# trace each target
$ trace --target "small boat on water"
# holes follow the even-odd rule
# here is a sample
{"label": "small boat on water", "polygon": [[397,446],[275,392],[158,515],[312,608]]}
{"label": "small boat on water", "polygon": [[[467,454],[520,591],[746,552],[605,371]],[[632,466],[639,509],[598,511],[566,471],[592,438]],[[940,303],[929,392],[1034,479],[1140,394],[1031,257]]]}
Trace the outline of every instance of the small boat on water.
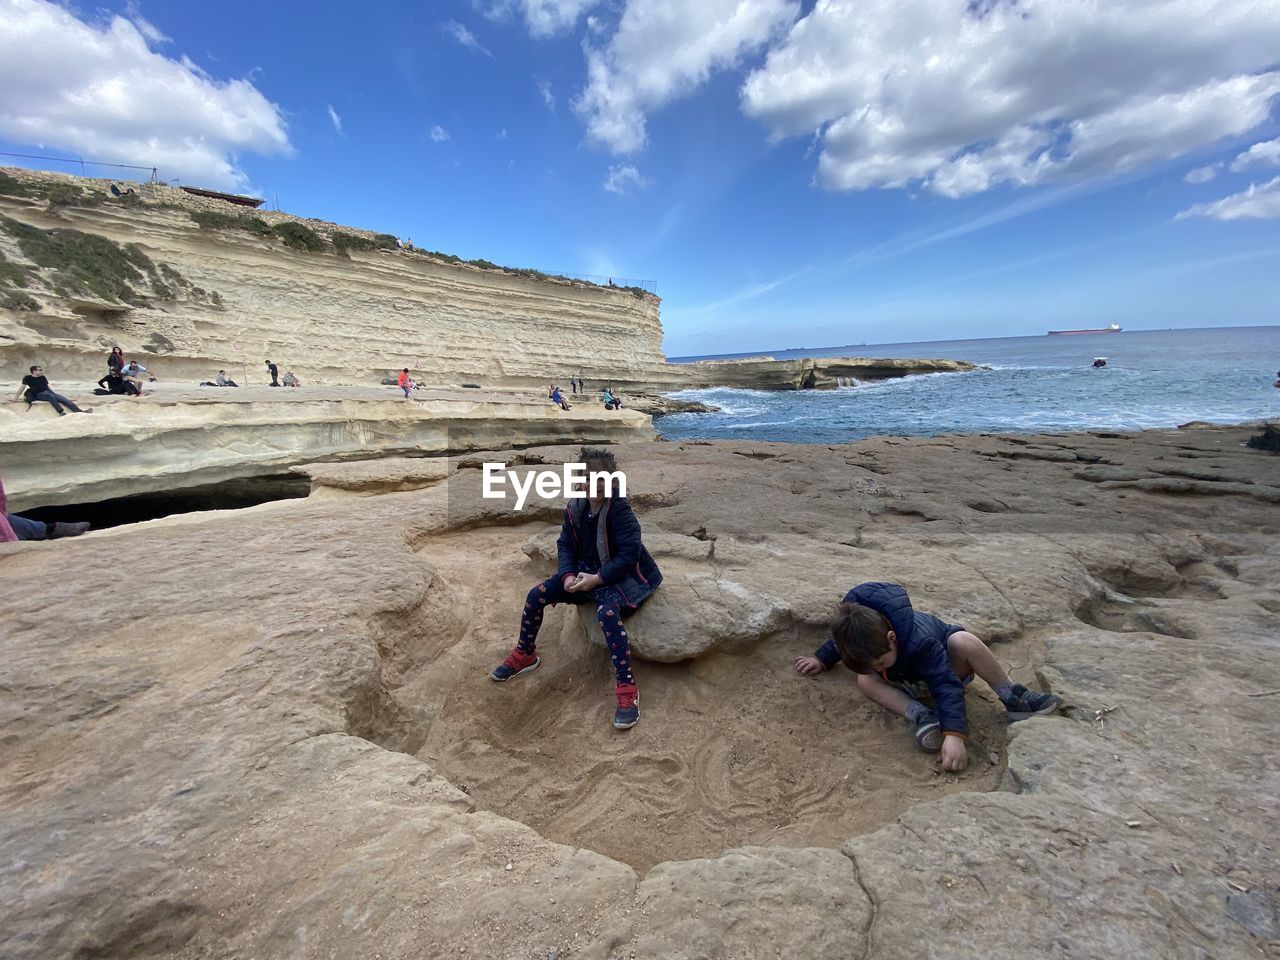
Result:
{"label": "small boat on water", "polygon": [[1111,323],[1107,328],[1066,330],[1054,330],[1048,331],[1048,335],[1072,335],[1099,334],[1121,332],[1122,328],[1118,323]]}

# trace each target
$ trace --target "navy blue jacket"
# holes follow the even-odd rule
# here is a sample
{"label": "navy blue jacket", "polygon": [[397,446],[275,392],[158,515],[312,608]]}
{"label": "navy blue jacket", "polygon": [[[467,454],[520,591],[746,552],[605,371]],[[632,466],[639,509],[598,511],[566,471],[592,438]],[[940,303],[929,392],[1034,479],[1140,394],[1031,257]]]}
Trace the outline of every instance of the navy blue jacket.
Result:
{"label": "navy blue jacket", "polygon": [[[967,725],[963,683],[952,668],[946,649],[946,638],[964,628],[943,621],[929,614],[914,611],[905,589],[895,583],[869,582],[857,586],[845,596],[843,602],[865,605],[887,618],[896,636],[898,651],[896,662],[883,675],[889,682],[922,681],[926,683],[936,705],[941,727],[944,732],[967,735]],[[829,670],[842,660],[833,637],[814,654]]]}
{"label": "navy blue jacket", "polygon": [[611,498],[604,501],[600,510],[594,545],[588,542],[590,525],[587,521],[588,501],[586,497],[571,499],[566,506],[562,528],[558,541],[558,577],[585,570],[584,563],[598,557],[600,575],[605,585],[616,589],[627,606],[636,608],[650,596],[662,581],[662,573],[642,543],[640,524],[626,498]]}

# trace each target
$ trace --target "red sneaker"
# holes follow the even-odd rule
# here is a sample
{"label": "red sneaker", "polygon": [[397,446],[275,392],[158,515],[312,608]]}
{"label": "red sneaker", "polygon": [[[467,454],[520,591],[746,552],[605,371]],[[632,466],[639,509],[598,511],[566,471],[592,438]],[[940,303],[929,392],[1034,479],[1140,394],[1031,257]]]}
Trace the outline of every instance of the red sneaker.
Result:
{"label": "red sneaker", "polygon": [[504,682],[516,676],[536,669],[540,664],[540,658],[533,654],[526,654],[515,648],[501,664],[493,669],[490,674],[491,679],[497,682]]}
{"label": "red sneaker", "polygon": [[616,688],[617,704],[613,724],[616,729],[622,730],[631,728],[638,723],[640,715],[638,705],[638,691],[636,685],[619,683]]}

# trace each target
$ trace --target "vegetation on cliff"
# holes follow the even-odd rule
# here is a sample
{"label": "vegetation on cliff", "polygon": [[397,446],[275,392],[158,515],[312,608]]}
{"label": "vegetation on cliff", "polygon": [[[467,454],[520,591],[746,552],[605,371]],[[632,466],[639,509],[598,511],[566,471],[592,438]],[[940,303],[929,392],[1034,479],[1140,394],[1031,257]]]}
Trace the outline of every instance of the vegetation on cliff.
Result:
{"label": "vegetation on cliff", "polygon": [[8,261],[3,252],[0,250],[0,307],[15,310],[35,311],[39,309],[39,303],[25,291],[29,284],[31,269]]}
{"label": "vegetation on cliff", "polygon": [[[191,218],[201,229],[244,232],[265,239],[276,238],[292,249],[307,252],[323,252],[331,248],[339,256],[349,258],[351,251],[364,252],[401,249],[399,240],[392,234],[377,234],[373,238],[338,229],[331,230],[327,240],[305,224],[295,221],[285,221],[272,226],[259,217],[243,213],[228,213],[200,210],[190,212]],[[446,252],[408,247],[406,253],[458,265],[465,265],[502,272],[530,279],[569,283],[582,282],[573,278],[532,269],[506,267],[483,258],[467,259]],[[638,298],[646,297],[647,291],[640,287],[609,284],[609,288],[627,292]]]}
{"label": "vegetation on cliff", "polygon": [[[281,220],[273,223],[253,213],[190,208],[190,198],[168,201],[161,198],[173,192],[163,185],[113,196],[104,190],[102,181],[70,179],[20,179],[0,170],[0,196],[45,201],[51,215],[70,208],[117,207],[184,210],[201,230],[245,233],[266,240],[277,240],[290,249],[310,253],[331,252],[340,257],[349,258],[352,252],[400,251],[407,255],[426,258],[446,263],[500,272],[532,280],[571,284],[584,284],[626,292],[641,300],[651,294],[642,287],[600,282],[528,268],[506,267],[484,258],[465,259],[453,254],[401,245],[394,235],[384,233],[371,236],[324,224],[318,229],[296,219]],[[164,299],[163,289],[156,293]]]}
{"label": "vegetation on cliff", "polygon": [[0,252],[0,304],[11,309],[36,310],[40,306],[33,298],[14,289],[31,287],[40,276],[39,267],[51,270],[46,283],[58,297],[94,297],[105,301],[144,306],[151,299],[176,300],[180,289],[196,299],[221,305],[221,296],[193,285],[175,269],[165,264],[156,265],[137,243],[121,244],[104,236],[67,228],[42,229],[0,214],[0,230],[14,239],[30,266],[9,261]]}
{"label": "vegetation on cliff", "polygon": [[[95,189],[83,187],[73,182],[21,181],[0,170],[0,195],[19,198],[46,201],[49,213],[55,213],[70,207],[91,208],[110,203],[120,206],[138,206],[142,204],[142,198],[133,190],[114,197]],[[153,206],[167,207],[171,204],[154,204]]]}
{"label": "vegetation on cliff", "polygon": [[231,214],[209,211],[198,210],[190,212],[190,218],[203,230],[230,230],[241,231],[265,238],[273,235],[271,227],[260,218],[246,214]]}
{"label": "vegetation on cliff", "polygon": [[42,229],[0,215],[0,227],[15,239],[24,256],[37,266],[52,269],[51,286],[59,296],[89,295],[105,300],[137,305],[146,302],[142,293],[136,288],[159,276],[156,266],[137,244],[122,245],[105,237],[68,228]]}
{"label": "vegetation on cliff", "polygon": [[349,256],[349,251],[394,250],[398,248],[399,243],[396,237],[390,234],[378,234],[374,238],[370,238],[348,232],[334,230],[330,235],[330,239],[340,256]]}

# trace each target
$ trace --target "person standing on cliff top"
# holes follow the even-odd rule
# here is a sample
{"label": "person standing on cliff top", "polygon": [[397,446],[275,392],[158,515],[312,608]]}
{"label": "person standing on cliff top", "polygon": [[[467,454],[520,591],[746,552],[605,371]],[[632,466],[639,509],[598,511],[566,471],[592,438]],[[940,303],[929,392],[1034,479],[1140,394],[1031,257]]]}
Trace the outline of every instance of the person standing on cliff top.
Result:
{"label": "person standing on cliff top", "polygon": [[271,378],[270,387],[279,387],[280,385],[278,379],[278,367],[268,359],[264,361]]}
{"label": "person standing on cliff top", "polygon": [[[621,622],[637,610],[662,583],[662,574],[641,541],[641,527],[626,497],[615,497],[612,477],[606,483],[588,487],[587,497],[571,497],[566,505],[558,545],[558,573],[529,590],[521,619],[518,643],[506,659],[489,673],[494,682],[504,682],[535,669],[541,664],[534,648],[546,606],[559,603],[596,604],[596,615],[609,650],[616,676],[616,707],[612,726],[621,731],[633,727],[639,721],[638,692],[632,668],[628,634]],[[614,454],[606,449],[582,447],[579,455],[589,474],[615,474],[619,471]]]}
{"label": "person standing on cliff top", "polygon": [[404,368],[399,375],[397,381],[397,385],[403,392],[406,399],[410,399],[410,391],[416,387],[415,383],[410,377],[409,368]]}

